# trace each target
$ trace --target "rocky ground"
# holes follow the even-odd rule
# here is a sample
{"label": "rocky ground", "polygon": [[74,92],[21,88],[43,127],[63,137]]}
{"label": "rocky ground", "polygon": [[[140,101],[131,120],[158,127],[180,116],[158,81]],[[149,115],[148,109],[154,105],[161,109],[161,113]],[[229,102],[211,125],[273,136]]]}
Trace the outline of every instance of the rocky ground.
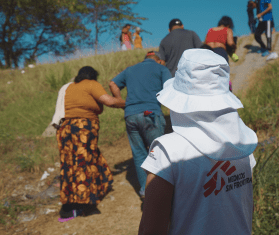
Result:
{"label": "rocky ground", "polygon": [[[142,203],[137,193],[139,189],[129,143],[126,136],[116,142],[111,146],[100,146],[101,151],[107,160],[114,174],[114,178],[113,191],[109,193],[99,205],[98,208],[101,213],[92,215],[85,217],[79,217],[73,220],[63,223],[58,222],[58,212],[61,206],[59,199],[59,186],[57,177],[59,174],[59,164],[58,162],[46,169],[49,175],[45,179],[41,180],[42,175],[16,172],[15,182],[11,183],[14,189],[11,193],[10,199],[5,202],[5,206],[9,206],[12,201],[16,201],[27,205],[31,204],[36,205],[36,209],[31,212],[22,212],[18,218],[16,225],[8,225],[0,227],[0,234],[13,234],[68,235],[87,234],[110,235],[132,235],[137,234],[139,224],[141,216],[141,209]],[[258,45],[252,37],[241,37],[237,53],[240,59],[237,63],[231,62],[231,75],[234,93],[240,92],[247,87],[248,80],[255,70],[267,64],[266,58],[254,52],[258,49]],[[276,42],[278,33],[273,35],[274,51],[279,52],[279,44]],[[50,127],[44,132],[44,136],[51,136],[55,132]],[[168,118],[168,132],[170,129],[170,124]]]}

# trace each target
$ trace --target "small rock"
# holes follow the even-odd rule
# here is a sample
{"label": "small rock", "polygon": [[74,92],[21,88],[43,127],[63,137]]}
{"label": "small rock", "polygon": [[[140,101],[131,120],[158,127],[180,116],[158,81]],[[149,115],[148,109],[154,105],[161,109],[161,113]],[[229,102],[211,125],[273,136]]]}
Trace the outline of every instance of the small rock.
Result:
{"label": "small rock", "polygon": [[113,201],[115,200],[115,197],[111,195],[109,195],[112,202]]}
{"label": "small rock", "polygon": [[54,209],[46,209],[45,214],[53,213],[57,211]]}
{"label": "small rock", "polygon": [[24,179],[22,176],[19,176],[18,179],[20,181]]}
{"label": "small rock", "polygon": [[38,183],[38,187],[42,187],[45,186],[45,182],[43,181],[42,181]]}
{"label": "small rock", "polygon": [[55,167],[60,168],[60,162],[57,162],[53,165],[55,165]]}
{"label": "small rock", "polygon": [[37,218],[36,217],[35,214],[31,213],[33,214],[26,214],[21,212],[18,217],[18,221],[21,223],[24,222],[28,222],[33,220]]}
{"label": "small rock", "polygon": [[23,201],[28,200],[28,198],[24,195],[22,195],[21,198]]}
{"label": "small rock", "polygon": [[6,201],[3,206],[6,207],[10,207],[10,202]]}
{"label": "small rock", "polygon": [[66,229],[70,228],[70,226],[66,224],[65,227]]}
{"label": "small rock", "polygon": [[24,74],[25,72],[26,71],[22,70],[21,73]]}
{"label": "small rock", "polygon": [[13,197],[17,197],[18,195],[16,193],[12,193],[11,197],[12,196]]}
{"label": "small rock", "polygon": [[29,64],[28,67],[30,68],[34,68],[36,66],[32,64]]}
{"label": "small rock", "polygon": [[30,190],[34,190],[34,187],[31,185],[25,185],[25,190],[30,191]]}
{"label": "small rock", "polygon": [[7,83],[8,85],[12,83],[14,81],[8,81]]}
{"label": "small rock", "polygon": [[47,171],[49,172],[53,172],[54,170],[54,168],[48,168]]}

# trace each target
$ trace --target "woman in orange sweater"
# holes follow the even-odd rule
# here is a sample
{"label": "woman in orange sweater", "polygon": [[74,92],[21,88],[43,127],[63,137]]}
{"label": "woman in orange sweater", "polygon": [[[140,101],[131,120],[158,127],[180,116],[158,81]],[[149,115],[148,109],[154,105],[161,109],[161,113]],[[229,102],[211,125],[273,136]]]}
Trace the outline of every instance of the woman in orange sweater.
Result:
{"label": "woman in orange sweater", "polygon": [[69,85],[66,90],[64,98],[65,108],[65,118],[61,120],[61,123],[57,132],[57,138],[60,155],[61,166],[60,169],[60,200],[63,204],[60,213],[59,221],[64,222],[74,218],[79,215],[91,213],[94,211],[98,212],[96,206],[105,195],[111,190],[113,181],[112,174],[105,159],[98,148],[99,116],[103,111],[103,105],[118,108],[124,108],[126,102],[120,97],[113,97],[107,94],[101,84],[97,82],[98,72],[88,65],[80,69],[73,83]]}

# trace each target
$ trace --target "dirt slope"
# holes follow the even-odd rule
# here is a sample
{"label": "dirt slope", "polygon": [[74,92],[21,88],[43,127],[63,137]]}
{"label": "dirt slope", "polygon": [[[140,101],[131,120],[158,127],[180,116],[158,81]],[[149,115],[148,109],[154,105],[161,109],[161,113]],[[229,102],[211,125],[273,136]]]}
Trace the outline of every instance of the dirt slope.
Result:
{"label": "dirt slope", "polygon": [[[60,235],[87,234],[110,235],[132,235],[137,234],[139,224],[141,216],[141,202],[137,193],[139,189],[129,143],[126,136],[110,146],[101,146],[100,149],[107,160],[111,169],[114,171],[114,178],[113,191],[108,194],[98,207],[101,213],[85,217],[79,217],[68,222],[62,223],[58,222],[59,197],[47,201],[37,202],[41,205],[34,213],[24,214],[21,215],[21,220],[31,220],[26,222],[22,222],[10,229],[0,228],[0,234],[23,234]],[[233,86],[233,92],[237,93],[247,86],[248,78],[254,70],[266,64],[266,58],[254,52],[259,48],[257,44],[253,38],[246,37],[242,37],[240,45],[236,53],[239,55],[241,61],[237,63],[231,63],[231,70]],[[55,169],[48,178],[50,180],[59,174],[59,167],[54,167]],[[279,46],[276,41],[274,49],[279,54]],[[40,184],[40,181],[33,179],[34,185]],[[46,214],[47,209],[54,211]],[[18,197],[24,197],[19,192]],[[28,201],[25,197],[23,200]],[[32,179],[28,180],[32,183]],[[274,40],[276,36],[274,33]]]}

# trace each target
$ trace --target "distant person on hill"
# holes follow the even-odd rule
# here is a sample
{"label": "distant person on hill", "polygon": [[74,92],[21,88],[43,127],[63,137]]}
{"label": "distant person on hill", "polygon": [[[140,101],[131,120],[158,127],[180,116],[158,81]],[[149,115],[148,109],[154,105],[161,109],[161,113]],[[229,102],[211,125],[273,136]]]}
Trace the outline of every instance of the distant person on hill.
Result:
{"label": "distant person on hill", "polygon": [[127,89],[127,94],[125,110],[125,116],[126,128],[132,152],[138,178],[141,187],[139,193],[142,200],[145,194],[146,173],[140,167],[147,155],[149,147],[154,139],[164,134],[164,131],[166,123],[162,112],[160,103],[156,100],[156,94],[163,88],[163,84],[171,77],[170,71],[165,66],[161,65],[161,61],[159,52],[149,51],[145,57],[144,61],[137,64],[126,69],[110,81],[110,87],[112,94],[116,97],[121,97],[120,90],[126,87]]}
{"label": "distant person on hill", "polygon": [[[253,7],[257,6],[257,17],[259,21],[258,25],[255,31],[255,40],[259,43],[261,47],[259,51],[257,52],[262,54],[262,56],[266,56],[270,54],[272,41],[272,28],[274,25],[273,17],[272,12],[272,7],[271,0],[258,0],[256,6],[254,3]],[[263,32],[265,32],[267,39],[267,46],[262,42],[261,36]]]}
{"label": "distant person on hill", "polygon": [[134,44],[134,48],[137,49],[143,48],[142,43],[142,37],[140,35],[140,30],[142,30],[138,27],[136,27],[136,30],[134,34],[133,35]]}
{"label": "distant person on hill", "polygon": [[[226,60],[229,64],[228,49],[229,46],[232,51],[236,51],[236,44],[234,40],[233,33],[232,29],[234,28],[233,22],[231,18],[227,16],[223,16],[218,23],[218,27],[210,28],[207,33],[205,41],[206,45],[210,46],[216,54],[218,54],[226,59]],[[231,92],[232,90],[232,85],[230,81],[229,86]]]}
{"label": "distant person on hill", "polygon": [[224,58],[209,50],[203,49],[189,49],[184,52],[178,64],[178,70],[174,77],[166,82],[163,90],[157,94],[157,98],[160,103],[170,109],[170,114],[173,132],[162,136],[153,141],[150,148],[149,154],[141,167],[147,171],[147,178],[144,204],[142,217],[139,228],[139,235],[232,235],[251,235],[252,231],[253,199],[252,170],[256,163],[253,153],[258,142],[256,133],[244,124],[236,110],[243,107],[241,101],[228,90],[230,67]]}
{"label": "distant person on hill", "polygon": [[198,35],[193,31],[184,29],[184,25],[182,23],[180,19],[172,19],[169,24],[169,33],[161,42],[159,47],[159,51],[162,57],[162,60],[164,60],[166,64],[166,66],[170,71],[172,75],[173,76],[174,76],[176,71],[178,62],[183,52],[188,49],[195,48],[199,48],[203,45]]}
{"label": "distant person on hill", "polygon": [[132,38],[131,31],[130,33],[131,24],[127,24],[122,28],[120,40],[121,42],[121,46],[122,44],[121,49],[124,50],[130,50],[132,49],[131,44],[133,43]]}
{"label": "distant person on hill", "polygon": [[60,89],[57,100],[55,113],[51,124],[57,128],[57,138],[61,164],[60,171],[60,200],[63,204],[60,213],[60,217],[57,221],[64,222],[70,220],[79,215],[86,215],[90,213],[98,211],[96,207],[102,198],[111,190],[113,181],[112,174],[105,159],[98,148],[99,126],[99,119],[98,115],[103,112],[103,105],[116,108],[125,108],[125,101],[120,97],[116,98],[108,95],[102,86],[97,80],[98,72],[88,65],[80,69],[73,83],[69,83],[65,85]]}
{"label": "distant person on hill", "polygon": [[255,32],[256,26],[257,21],[255,20],[254,13],[254,8],[256,8],[256,3],[253,1],[248,1],[247,9],[248,19],[248,25],[250,30],[252,34]]}
{"label": "distant person on hill", "polygon": [[218,23],[218,26],[209,29],[205,39],[205,43],[212,48],[214,52],[220,55],[225,58],[228,63],[229,61],[227,50],[227,45],[228,45],[233,48],[236,49],[236,45],[234,41],[232,28],[233,30],[234,26],[233,22],[231,18],[227,16],[223,16]]}

